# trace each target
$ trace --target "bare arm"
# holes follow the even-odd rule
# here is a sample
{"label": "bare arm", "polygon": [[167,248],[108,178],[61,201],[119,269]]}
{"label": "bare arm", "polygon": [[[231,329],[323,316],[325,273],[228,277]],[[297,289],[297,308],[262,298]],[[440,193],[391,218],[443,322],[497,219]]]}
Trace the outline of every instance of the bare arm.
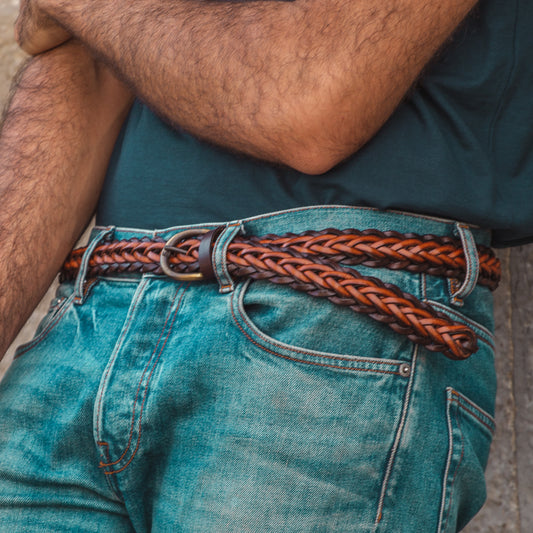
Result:
{"label": "bare arm", "polygon": [[[134,0],[31,0],[50,17],[88,45],[95,55],[113,66],[148,104],[171,123],[178,124],[199,137],[251,155],[286,164],[308,173],[321,173],[356,151],[373,136],[393,111],[428,61],[475,4],[475,0],[445,0],[438,2],[427,0],[315,0],[235,2],[204,0]],[[18,39],[25,45],[22,31]]]}
{"label": "bare arm", "polygon": [[106,68],[94,61],[84,47],[77,43],[71,42],[41,56],[32,59],[18,79],[17,87],[7,110],[0,135],[0,195],[2,206],[0,210],[0,281],[0,358],[50,284],[65,257],[87,223],[94,209],[114,142],[131,101],[129,93]]}

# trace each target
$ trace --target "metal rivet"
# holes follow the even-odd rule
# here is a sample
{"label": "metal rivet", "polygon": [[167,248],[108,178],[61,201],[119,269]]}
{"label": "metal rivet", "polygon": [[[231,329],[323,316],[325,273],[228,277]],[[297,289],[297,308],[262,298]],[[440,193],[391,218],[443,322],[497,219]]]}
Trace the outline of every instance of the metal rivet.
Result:
{"label": "metal rivet", "polygon": [[411,367],[409,364],[403,363],[405,364],[401,364],[399,370],[400,375],[406,377],[410,376],[411,372]]}

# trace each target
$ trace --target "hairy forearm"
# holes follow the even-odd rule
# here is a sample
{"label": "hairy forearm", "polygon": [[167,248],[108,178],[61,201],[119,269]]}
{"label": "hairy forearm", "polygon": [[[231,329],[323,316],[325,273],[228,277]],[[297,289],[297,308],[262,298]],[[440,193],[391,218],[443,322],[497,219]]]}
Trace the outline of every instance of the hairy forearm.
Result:
{"label": "hairy forearm", "polygon": [[202,138],[262,158],[291,165],[304,171],[319,172],[352,153],[373,136],[393,111],[427,62],[474,5],[476,0],[447,0],[440,2],[425,0],[360,0],[351,2],[314,0],[237,2],[198,0],[175,0],[163,3],[158,0],[116,0],[38,0],[42,8],[117,70],[149,105],[167,120]]}
{"label": "hairy forearm", "polygon": [[31,60],[20,76],[5,115],[0,136],[0,196],[2,203],[0,216],[0,357],[41,298],[93,212],[112,148],[130,101],[129,92],[105,69],[96,63],[80,44],[71,43]]}

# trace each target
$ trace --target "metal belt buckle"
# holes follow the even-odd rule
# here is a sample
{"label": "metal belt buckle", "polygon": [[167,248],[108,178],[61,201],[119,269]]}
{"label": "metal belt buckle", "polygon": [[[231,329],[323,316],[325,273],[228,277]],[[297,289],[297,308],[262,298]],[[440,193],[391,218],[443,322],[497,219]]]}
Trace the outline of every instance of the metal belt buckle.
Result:
{"label": "metal belt buckle", "polygon": [[170,266],[169,261],[171,252],[178,253],[186,253],[183,249],[173,246],[178,242],[194,236],[201,235],[207,233],[212,230],[204,229],[193,229],[180,232],[171,237],[166,243],[163,248],[160,255],[160,265],[163,272],[171,278],[181,281],[199,281],[204,279],[204,275],[200,272],[192,273],[183,273],[175,272]]}

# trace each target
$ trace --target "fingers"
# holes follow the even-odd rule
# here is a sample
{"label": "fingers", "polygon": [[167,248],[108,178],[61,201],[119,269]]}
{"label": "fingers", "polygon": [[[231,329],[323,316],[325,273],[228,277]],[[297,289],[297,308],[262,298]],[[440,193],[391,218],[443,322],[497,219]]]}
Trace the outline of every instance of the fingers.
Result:
{"label": "fingers", "polygon": [[35,7],[31,0],[21,0],[19,15],[15,23],[15,38],[20,47],[26,52],[31,55],[35,55],[45,52],[62,44],[70,39],[71,35],[41,10]]}
{"label": "fingers", "polygon": [[38,29],[21,36],[16,32],[17,40],[20,47],[27,53],[31,55],[36,55],[50,50],[66,42],[71,39],[71,35],[60,27],[58,30],[50,30]]}

